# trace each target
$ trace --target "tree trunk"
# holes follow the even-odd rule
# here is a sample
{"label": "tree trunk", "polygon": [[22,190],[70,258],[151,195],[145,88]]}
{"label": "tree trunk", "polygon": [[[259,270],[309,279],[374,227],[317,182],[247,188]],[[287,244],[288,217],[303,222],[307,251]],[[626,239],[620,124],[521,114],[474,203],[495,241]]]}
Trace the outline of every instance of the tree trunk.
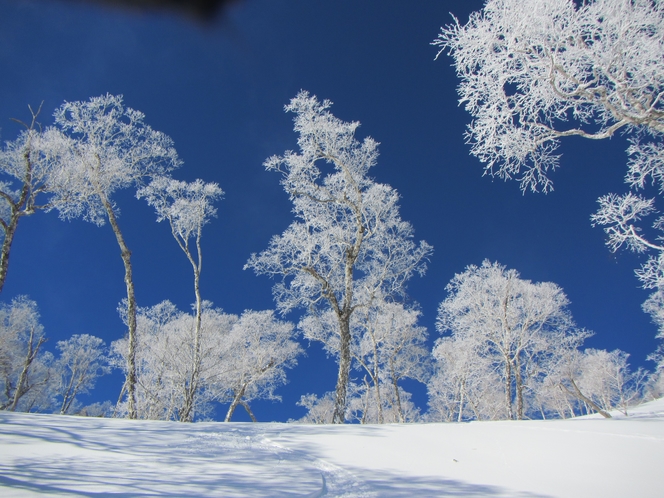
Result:
{"label": "tree trunk", "polygon": [[27,379],[29,369],[31,364],[37,355],[41,346],[46,340],[41,336],[36,346],[34,344],[34,327],[30,332],[30,336],[28,344],[28,351],[14,394],[13,400],[10,409],[12,412],[16,410],[18,402],[23,395],[29,391],[24,387]]}
{"label": "tree trunk", "polygon": [[505,358],[505,401],[507,412],[507,416],[509,420],[513,420],[512,394],[512,367],[511,363],[509,359]]}
{"label": "tree trunk", "polygon": [[400,423],[405,423],[405,418],[401,402],[398,383],[399,379],[395,372],[394,363],[394,354],[389,358],[390,373],[395,394],[395,398],[397,406],[397,410]]}
{"label": "tree trunk", "polygon": [[8,268],[10,251],[13,240],[20,216],[20,214],[13,212],[11,216],[10,223],[5,227],[3,227],[5,233],[0,254],[0,291],[1,293],[6,279]]}
{"label": "tree trunk", "polygon": [[239,403],[239,398],[237,395],[233,400],[227,412],[224,422],[230,422],[236,408]]}
{"label": "tree trunk", "polygon": [[75,376],[75,372],[72,372],[71,378],[69,384],[66,389],[63,395],[63,401],[61,407],[60,414],[63,415],[67,412],[74,398],[75,393],[73,393],[74,389]]}
{"label": "tree trunk", "polygon": [[564,384],[560,384],[563,389],[569,394],[576,397],[581,400],[588,405],[597,412],[601,414],[604,418],[612,418],[612,416],[607,412],[603,410],[589,398],[584,395],[580,390],[574,380],[570,377],[569,379],[575,392],[570,391]]}
{"label": "tree trunk", "polygon": [[464,406],[465,396],[465,378],[461,383],[460,387],[461,387],[460,391],[459,410],[458,418],[457,422],[462,422]]}
{"label": "tree trunk", "polygon": [[240,404],[243,406],[250,417],[253,423],[255,423],[258,421],[257,420],[250,408],[247,402],[241,399]]}
{"label": "tree trunk", "polygon": [[384,420],[382,402],[380,391],[379,375],[378,366],[378,354],[376,346],[375,340],[373,341],[374,359],[374,370],[372,374],[372,380],[374,384],[376,393],[378,414],[378,424],[384,424]]}
{"label": "tree trunk", "polygon": [[131,252],[128,248],[121,232],[111,205],[106,196],[100,193],[100,197],[105,208],[112,228],[121,251],[121,255],[125,270],[125,281],[127,292],[127,312],[128,334],[127,375],[126,383],[128,400],[128,419],[137,419],[136,398],[136,385],[137,381],[136,364],[136,347],[137,343],[136,332],[136,319],[137,307],[133,279],[133,275],[131,263]]}
{"label": "tree trunk", "polygon": [[349,380],[349,375],[351,363],[351,356],[350,345],[351,341],[350,326],[350,315],[345,313],[339,318],[340,332],[340,351],[339,368],[336,389],[335,408],[333,416],[333,423],[343,424],[345,419],[347,388]]}
{"label": "tree trunk", "polygon": [[200,290],[200,275],[202,263],[202,255],[200,242],[201,232],[199,227],[196,240],[198,262],[195,261],[189,249],[187,240],[181,241],[173,229],[173,235],[190,262],[192,266],[194,274],[194,287],[196,302],[195,333],[194,344],[194,355],[191,376],[188,384],[185,388],[185,404],[180,415],[180,421],[185,422],[190,422],[193,420],[195,400],[198,392],[199,383],[202,359],[201,358],[202,322],[202,300]]}
{"label": "tree trunk", "polygon": [[[363,224],[361,211],[354,205],[350,205],[356,216],[356,223],[357,229],[355,242],[351,248],[346,249],[344,267],[344,297],[341,309],[335,306],[340,327],[340,353],[339,370],[336,389],[336,396],[335,409],[333,417],[333,423],[345,423],[347,389],[351,364],[351,355],[350,346],[351,342],[350,321],[353,310],[353,277],[354,265],[360,252],[365,232]],[[345,172],[350,177],[347,169],[342,165]],[[334,299],[333,293],[328,299]]]}
{"label": "tree trunk", "polygon": [[405,423],[405,418],[402,407],[400,396],[398,383],[398,379],[393,375],[392,377],[393,381],[393,385],[395,393],[395,398],[397,406],[397,410],[400,423]]}
{"label": "tree trunk", "polygon": [[230,406],[228,410],[224,422],[230,422],[235,410],[239,404],[241,404],[242,397],[244,396],[246,385],[245,385],[236,393]]}
{"label": "tree trunk", "polygon": [[515,360],[515,383],[516,405],[516,418],[521,421],[524,417],[524,410],[523,389],[524,389],[522,376],[521,373],[521,367],[518,355]]}

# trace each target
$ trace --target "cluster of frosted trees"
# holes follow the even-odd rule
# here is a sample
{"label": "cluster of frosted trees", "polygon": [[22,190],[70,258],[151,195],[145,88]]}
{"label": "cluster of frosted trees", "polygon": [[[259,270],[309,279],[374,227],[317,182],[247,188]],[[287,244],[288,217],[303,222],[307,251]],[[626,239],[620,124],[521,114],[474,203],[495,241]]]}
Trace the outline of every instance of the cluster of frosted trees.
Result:
{"label": "cluster of frosted trees", "polygon": [[72,336],[69,340],[57,342],[58,358],[43,349],[43,345],[46,341],[43,328],[39,322],[39,314],[35,302],[21,296],[16,298],[9,304],[0,304],[0,380],[2,384],[0,395],[0,409],[14,411],[56,411],[62,414],[75,413],[84,413],[92,415],[104,414],[105,407],[97,405],[84,407],[77,401],[77,395],[87,393],[94,387],[96,379],[109,371],[107,352],[102,339],[85,334]]}
{"label": "cluster of frosted trees", "polygon": [[[225,313],[204,302],[199,326],[197,317],[180,311],[170,302],[165,301],[149,308],[139,308],[137,319],[137,373],[136,408],[138,417],[144,419],[192,421],[195,416],[204,417],[210,413],[213,401],[230,405],[224,420],[230,421],[236,408],[241,405],[255,422],[249,403],[255,399],[280,399],[273,391],[285,382],[285,368],[293,366],[302,348],[293,339],[293,324],[275,319],[273,311],[246,311],[240,316]],[[112,347],[118,368],[125,370],[128,338],[113,342]]]}
{"label": "cluster of frosted trees", "polygon": [[[35,304],[24,297],[5,306],[6,319],[0,327],[0,355],[4,386],[2,409],[49,410],[58,396],[62,398],[61,414],[75,411],[74,397],[90,388],[95,377],[113,366],[125,372],[125,381],[114,413],[133,418],[152,418],[191,421],[208,413],[212,401],[231,404],[226,417],[228,421],[239,404],[253,417],[249,403],[256,398],[279,399],[274,390],[286,381],[284,369],[293,366],[301,348],[293,339],[293,325],[276,319],[271,311],[245,311],[241,317],[224,313],[203,300],[200,289],[202,263],[201,230],[216,213],[213,203],[224,195],[218,185],[197,180],[189,183],[174,179],[168,174],[181,163],[169,137],[146,126],[142,113],[124,106],[120,96],[104,95],[85,102],[67,102],[55,111],[55,125],[44,129],[37,123],[38,110],[17,139],[6,144],[0,155],[0,167],[4,180],[0,185],[0,225],[4,231],[0,261],[0,291],[7,276],[11,246],[20,219],[39,210],[57,210],[62,219],[82,218],[99,226],[109,223],[114,233],[124,268],[127,293],[118,310],[127,327],[126,337],[114,342],[108,355],[99,339],[88,336],[77,336],[56,346],[62,351],[58,361],[42,349],[44,339]],[[121,231],[112,195],[120,188],[137,188],[136,195],[156,209],[157,221],[168,221],[172,235],[193,269],[194,314],[181,313],[167,301],[150,308],[141,308],[136,303],[130,250]],[[95,368],[83,379],[76,378],[81,369],[73,370],[67,358],[88,356]],[[60,372],[69,367],[69,377]]]}
{"label": "cluster of frosted trees", "polygon": [[282,184],[293,202],[297,220],[281,235],[273,238],[267,250],[250,258],[247,266],[260,273],[281,277],[274,290],[278,306],[285,311],[301,306],[306,311],[298,325],[305,338],[321,342],[327,352],[337,358],[339,369],[337,389],[320,397],[308,393],[298,403],[309,411],[301,421],[316,423],[354,421],[373,423],[416,421],[422,417],[399,382],[408,378],[428,384],[430,400],[428,420],[515,419],[530,417],[572,416],[593,411],[606,412],[616,407],[625,408],[640,398],[646,375],[641,371],[629,373],[626,353],[578,349],[589,333],[577,329],[566,307],[568,301],[560,288],[550,283],[536,284],[520,279],[517,272],[486,262],[454,277],[448,287],[449,297],[440,307],[438,324],[441,332],[451,334],[438,341],[432,355],[426,347],[427,331],[417,323],[420,314],[415,304],[405,305],[405,282],[416,270],[421,274],[432,249],[426,243],[414,244],[411,226],[398,217],[397,194],[391,187],[376,183],[366,175],[378,156],[375,142],[369,138],[360,143],[353,136],[358,123],[344,123],[329,113],[330,103],[301,92],[285,109],[295,114],[295,129],[299,134],[299,151],[268,159],[265,166],[282,174]]}
{"label": "cluster of frosted trees", "polygon": [[611,352],[592,349],[580,350],[581,343],[592,334],[576,327],[567,308],[568,300],[560,288],[551,282],[536,283],[521,279],[518,272],[485,260],[481,266],[470,265],[463,273],[457,274],[447,286],[448,298],[440,304],[437,325],[444,337],[437,341],[433,351],[435,366],[434,373],[428,384],[430,400],[428,419],[447,421],[565,417],[594,412],[609,416],[608,411],[615,408],[624,410],[642,398],[648,375],[642,370],[630,372],[625,353],[618,350]]}
{"label": "cluster of frosted trees", "polygon": [[[7,143],[0,159],[8,181],[2,184],[4,242],[0,286],[6,277],[12,238],[21,217],[39,210],[57,210],[63,219],[81,218],[99,225],[110,224],[117,241],[125,271],[127,295],[118,309],[127,327],[126,337],[113,343],[111,363],[125,373],[125,381],[116,411],[130,418],[161,418],[189,421],[208,412],[211,401],[230,403],[227,421],[239,404],[254,418],[248,403],[257,397],[276,399],[275,388],[285,382],[285,368],[292,367],[301,349],[295,341],[293,325],[277,320],[271,312],[245,312],[241,317],[225,314],[201,299],[201,230],[216,213],[213,203],[224,194],[216,184],[177,181],[168,174],[181,164],[170,138],[144,124],[142,113],[123,106],[121,97],[106,95],[83,102],[64,103],[55,113],[55,126],[43,130],[36,124],[37,112],[17,141]],[[331,422],[357,418],[364,421],[404,421],[414,419],[416,411],[399,382],[407,378],[425,380],[425,330],[417,326],[418,311],[401,303],[405,282],[415,273],[423,274],[431,246],[413,241],[413,228],[399,217],[397,192],[388,185],[375,183],[367,173],[377,160],[377,143],[367,137],[361,144],[353,136],[359,123],[344,123],[328,112],[330,104],[302,92],[285,109],[296,114],[295,124],[301,152],[270,158],[265,167],[283,173],[283,184],[293,201],[297,219],[280,237],[274,237],[266,251],[251,257],[246,266],[260,273],[284,276],[274,290],[280,312],[299,307],[307,309],[297,328],[307,339],[322,341],[329,353],[338,357],[339,369]],[[177,311],[168,301],[147,309],[136,304],[130,251],[120,230],[112,195],[118,188],[137,187],[137,196],[155,208],[158,221],[168,221],[173,236],[193,269],[194,315]],[[363,379],[351,381],[350,372],[354,364],[362,365]]]}
{"label": "cluster of frosted trees", "polygon": [[[657,215],[656,200],[664,191],[664,2],[657,0],[593,0],[582,2],[568,0],[488,0],[481,11],[472,13],[465,26],[456,21],[443,28],[434,44],[452,56],[460,81],[459,89],[460,101],[474,118],[466,134],[473,154],[485,164],[485,173],[519,181],[522,190],[551,192],[553,186],[549,174],[560,165],[556,151],[561,139],[571,136],[600,140],[622,133],[629,139],[626,181],[630,192],[620,194],[610,193],[599,198],[599,210],[591,216],[592,225],[604,227],[609,249],[614,252],[622,248],[649,255],[646,261],[635,273],[644,288],[654,290],[642,307],[660,328],[658,338],[664,338],[664,248],[661,232],[664,227],[664,219]],[[664,370],[664,351],[660,349],[650,357]],[[655,197],[645,198],[640,192],[646,189],[654,190]],[[643,218],[655,218],[650,227],[643,225]]]}
{"label": "cluster of frosted trees", "polygon": [[[353,136],[359,123],[342,122],[328,111],[331,104],[301,91],[285,109],[293,113],[300,151],[268,158],[265,167],[282,175],[282,184],[294,204],[295,221],[261,253],[252,255],[246,265],[257,273],[280,277],[273,290],[279,311],[304,310],[297,326],[277,319],[272,311],[246,311],[240,316],[225,313],[201,297],[202,229],[216,213],[213,203],[224,194],[217,185],[197,180],[188,184],[167,175],[180,164],[169,138],[145,126],[141,113],[123,107],[121,98],[107,95],[84,102],[66,103],[56,113],[56,127],[37,131],[33,121],[17,141],[8,143],[1,157],[6,174],[23,182],[23,188],[14,192],[5,183],[3,269],[5,278],[12,236],[21,217],[40,209],[57,209],[64,219],[80,216],[101,226],[107,221],[115,233],[125,270],[127,296],[118,307],[128,333],[111,344],[108,354],[99,339],[82,335],[58,344],[59,360],[41,350],[44,340],[35,305],[23,297],[6,306],[0,348],[5,386],[4,409],[44,410],[61,399],[60,413],[82,412],[74,397],[92,387],[95,378],[113,366],[126,374],[114,415],[134,418],[191,421],[208,416],[215,403],[228,404],[227,422],[240,405],[255,420],[249,404],[256,399],[280,399],[275,390],[286,381],[286,369],[294,366],[302,350],[294,335],[319,342],[339,364],[336,389],[323,395],[305,394],[298,404],[308,410],[302,421],[313,423],[383,423],[428,420],[507,419],[574,415],[628,406],[640,396],[647,375],[641,371],[629,373],[626,353],[578,349],[589,333],[576,328],[566,308],[568,300],[555,284],[523,281],[516,272],[488,262],[456,275],[447,288],[449,296],[440,306],[438,324],[442,336],[431,354],[417,304],[406,299],[405,284],[414,273],[423,274],[433,248],[424,242],[415,243],[411,225],[400,218],[397,192],[390,186],[376,182],[367,174],[377,160],[377,144],[369,137],[360,142]],[[181,312],[168,300],[151,307],[139,307],[135,302],[130,255],[115,215],[111,194],[120,187],[138,186],[136,195],[155,208],[158,221],[168,221],[173,237],[192,267],[194,304],[192,313]],[[429,392],[429,412],[423,416],[402,384],[405,378],[427,384]]]}
{"label": "cluster of frosted trees", "polygon": [[[626,352],[580,349],[590,333],[574,325],[564,293],[556,284],[524,281],[517,272],[487,261],[457,274],[447,286],[448,296],[440,305],[437,326],[442,335],[430,353],[417,304],[406,298],[406,282],[415,274],[423,275],[433,247],[415,240],[411,224],[400,219],[397,190],[368,176],[379,155],[375,140],[354,138],[358,122],[343,122],[329,112],[330,104],[302,91],[285,108],[293,114],[299,149],[266,160],[266,170],[277,172],[293,206],[294,222],[263,251],[252,255],[244,267],[278,279],[273,289],[278,312],[302,311],[296,326],[276,319],[272,311],[228,315],[204,301],[200,291],[202,229],[216,213],[214,202],[224,194],[215,183],[175,181],[169,174],[181,164],[170,138],[144,124],[142,113],[123,106],[121,97],[106,95],[83,102],[64,103],[55,113],[55,126],[41,130],[36,111],[17,140],[7,143],[0,156],[0,225],[4,231],[0,259],[0,292],[7,274],[11,244],[20,219],[39,210],[57,210],[63,219],[81,218],[113,229],[124,267],[127,296],[119,307],[128,334],[111,345],[110,362],[126,374],[115,412],[129,417],[189,421],[206,416],[214,402],[229,404],[226,421],[240,404],[255,419],[249,404],[255,398],[279,399],[274,390],[286,381],[285,369],[293,366],[301,349],[294,335],[320,342],[339,365],[335,389],[321,396],[306,394],[299,400],[309,423],[444,421],[565,417],[620,408],[624,411],[649,389],[653,396],[664,393],[662,376],[629,371]],[[605,139],[619,132],[629,135],[628,193],[602,196],[591,223],[604,227],[612,252],[624,247],[650,256],[636,274],[645,288],[655,290],[643,307],[664,331],[664,246],[657,232],[664,228],[664,219],[658,216],[649,235],[638,223],[655,212],[655,201],[637,192],[651,184],[664,191],[664,4],[658,0],[595,0],[579,4],[571,0],[488,0],[482,11],[472,14],[467,24],[446,25],[434,44],[455,58],[461,101],[474,118],[467,133],[472,153],[485,163],[486,173],[519,181],[523,190],[551,192],[550,174],[558,165],[557,145],[564,136]],[[167,301],[151,307],[137,306],[130,253],[118,223],[113,193],[130,186],[156,210],[157,220],[169,222],[171,233],[192,267],[194,313],[182,313]],[[33,409],[54,391],[62,398],[62,413],[71,412],[75,396],[91,384],[55,373],[57,361],[40,351],[43,343],[39,324],[14,327],[8,317],[2,326],[0,357],[6,387],[2,403],[5,409]],[[430,410],[423,417],[402,384],[405,379],[427,384]],[[87,336],[75,336],[69,346],[62,345],[62,358],[74,358],[72,350],[102,346]],[[58,374],[63,377],[56,390],[43,388]],[[664,352],[652,356],[664,370]],[[5,308],[28,306],[25,298]],[[95,373],[108,367],[98,362]]]}

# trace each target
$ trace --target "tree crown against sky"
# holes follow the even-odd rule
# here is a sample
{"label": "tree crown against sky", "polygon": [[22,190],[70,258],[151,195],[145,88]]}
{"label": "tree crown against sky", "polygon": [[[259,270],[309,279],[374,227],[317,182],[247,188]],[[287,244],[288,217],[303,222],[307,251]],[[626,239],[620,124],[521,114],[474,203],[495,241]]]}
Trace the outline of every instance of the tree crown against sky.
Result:
{"label": "tree crown against sky", "polygon": [[[471,152],[486,164],[485,172],[506,179],[516,178],[523,189],[549,191],[554,187],[548,174],[558,166],[558,157],[555,152],[561,138],[575,136],[596,139],[608,138],[620,130],[661,136],[664,129],[664,3],[650,0],[594,0],[577,6],[573,0],[489,0],[482,11],[472,13],[467,24],[456,23],[444,27],[434,43],[454,58],[457,73],[461,80],[458,90],[461,102],[474,118],[468,129]],[[641,185],[649,175],[661,178],[661,163],[654,168],[650,162],[638,159],[632,162],[629,181]],[[646,151],[636,148],[632,152],[642,156]]]}
{"label": "tree crown against sky", "polygon": [[54,189],[55,196],[52,202],[64,220],[80,217],[98,225],[104,225],[108,215],[103,199],[110,199],[116,190],[143,183],[151,177],[163,174],[180,166],[181,162],[170,138],[166,135],[153,129],[144,122],[144,113],[124,106],[122,95],[114,96],[109,94],[95,97],[86,102],[66,102],[54,112],[56,126],[72,138],[71,149],[60,160],[66,163]]}
{"label": "tree crown against sky", "polygon": [[369,169],[377,163],[377,144],[371,137],[359,142],[354,136],[359,123],[342,121],[329,113],[330,101],[321,101],[302,90],[284,109],[295,114],[294,128],[298,135],[299,152],[288,151],[282,156],[272,156],[265,163],[265,168],[283,173],[281,183],[291,199],[296,220],[279,236],[274,236],[265,252],[252,255],[245,267],[254,269],[256,273],[283,277],[274,287],[274,295],[279,309],[284,313],[300,306],[312,314],[329,308],[335,314],[339,329],[339,369],[334,422],[344,422],[346,404],[346,392],[351,364],[351,318],[357,307],[367,307],[379,292],[390,299],[404,296],[406,281],[415,273],[423,274],[432,249],[426,242],[414,243],[412,226],[399,218],[398,193],[388,185],[376,183],[368,175]]}
{"label": "tree crown against sky", "polygon": [[61,160],[69,145],[68,139],[57,129],[53,127],[43,129],[37,121],[41,107],[36,112],[29,108],[33,118],[29,124],[20,122],[25,128],[14,141],[8,141],[0,152],[0,207],[0,223],[2,243],[0,254],[0,291],[2,291],[7,276],[10,253],[20,218],[34,214],[37,210],[48,210],[52,208],[50,195],[53,191],[55,180],[61,173],[62,164]]}
{"label": "tree crown against sky", "polygon": [[[302,91],[285,109],[296,114],[294,119],[300,153],[288,151],[282,156],[272,156],[265,163],[266,169],[282,172],[282,185],[291,198],[296,219],[281,236],[276,236],[271,240],[269,249],[251,257],[246,266],[264,274],[287,277],[284,282],[275,286],[275,298],[280,310],[287,312],[296,307],[315,305],[324,297],[331,297],[339,308],[346,302],[349,310],[372,297],[372,292],[382,289],[386,295],[398,295],[404,292],[403,283],[414,273],[424,274],[425,263],[433,248],[424,242],[415,245],[412,226],[398,217],[398,193],[387,185],[374,182],[367,174],[377,161],[377,142],[367,137],[360,143],[354,137],[359,122],[343,122],[326,110],[332,105],[328,100],[321,102]],[[346,281],[350,269],[343,264],[352,256],[353,285]],[[355,292],[355,288],[369,290],[365,293]]]}
{"label": "tree crown against sky", "polygon": [[440,332],[447,335],[437,340],[433,351],[434,373],[428,384],[429,396],[429,420],[448,421],[566,417],[597,412],[610,419],[609,411],[618,406],[626,412],[629,405],[642,395],[648,374],[640,369],[630,372],[627,362],[627,354],[619,350],[611,352],[593,349],[580,350],[582,343],[594,334],[576,327],[568,307],[569,301],[560,287],[550,282],[535,283],[520,278],[519,272],[485,260],[480,267],[472,265],[454,277],[447,287],[449,295],[440,305],[437,325]]}
{"label": "tree crown against sky", "polygon": [[[516,270],[507,270],[503,265],[485,260],[481,266],[469,265],[464,272],[455,275],[447,287],[448,297],[440,304],[437,325],[441,333],[450,332],[455,344],[470,363],[462,363],[456,367],[464,369],[466,374],[477,373],[484,366],[487,370],[482,375],[489,377],[495,376],[503,386],[503,413],[506,418],[525,418],[528,409],[526,396],[528,389],[533,387],[535,380],[545,372],[548,357],[556,357],[578,333],[567,306],[568,300],[561,288],[550,282],[533,283],[522,279]],[[441,350],[439,357],[445,357]]]}
{"label": "tree crown against sky", "polygon": [[55,364],[55,372],[56,392],[63,398],[60,407],[60,414],[67,414],[75,406],[76,396],[80,394],[87,394],[94,388],[97,378],[102,375],[110,373],[106,348],[102,339],[86,334],[74,335],[66,341],[58,341],[57,345],[60,355]]}

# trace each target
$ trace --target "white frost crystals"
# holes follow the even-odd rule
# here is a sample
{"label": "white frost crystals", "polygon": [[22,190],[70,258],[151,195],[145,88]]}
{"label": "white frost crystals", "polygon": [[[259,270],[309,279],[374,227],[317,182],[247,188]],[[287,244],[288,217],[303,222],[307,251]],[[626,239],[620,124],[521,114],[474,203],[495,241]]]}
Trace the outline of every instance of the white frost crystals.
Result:
{"label": "white frost crystals", "polygon": [[518,272],[485,260],[481,266],[469,265],[463,273],[456,274],[447,286],[448,296],[439,306],[437,329],[447,335],[436,341],[433,353],[435,372],[428,384],[430,421],[449,421],[571,417],[596,412],[608,418],[610,409],[618,408],[625,413],[641,396],[646,375],[642,368],[630,373],[626,353],[618,350],[611,352],[588,349],[582,351],[578,348],[592,333],[576,327],[568,307],[569,301],[560,287],[551,282],[533,282],[521,279]]}
{"label": "white frost crystals", "polygon": [[[229,422],[237,406],[241,406],[255,419],[248,403],[258,399],[280,400],[274,391],[287,382],[285,370],[296,365],[296,358],[302,351],[298,343],[292,339],[293,324],[275,319],[272,311],[246,311],[239,317],[213,308],[209,302],[203,303],[200,329],[196,317],[180,311],[168,300],[154,306],[138,309],[136,358],[137,370],[137,419],[193,421],[196,416],[199,420],[210,413],[214,402],[231,403],[225,420]],[[127,338],[112,342],[115,366],[126,370]]]}
{"label": "white frost crystals", "polygon": [[22,217],[32,215],[38,210],[48,210],[52,208],[50,198],[54,185],[54,180],[60,176],[62,167],[60,159],[70,142],[60,131],[52,127],[42,129],[36,120],[41,109],[34,111],[30,108],[32,119],[30,124],[22,123],[26,128],[16,140],[7,142],[0,152],[0,223],[2,243],[0,254],[0,292],[2,291],[7,275],[10,251],[19,222]]}

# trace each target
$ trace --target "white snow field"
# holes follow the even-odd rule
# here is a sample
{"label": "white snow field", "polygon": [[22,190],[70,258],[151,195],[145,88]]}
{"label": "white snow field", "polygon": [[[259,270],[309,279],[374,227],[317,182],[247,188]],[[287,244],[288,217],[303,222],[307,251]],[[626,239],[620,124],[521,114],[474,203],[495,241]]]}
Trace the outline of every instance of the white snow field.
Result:
{"label": "white snow field", "polygon": [[0,497],[50,496],[305,497],[410,497],[414,496],[471,497],[664,497],[664,398],[633,409],[628,417],[604,419],[593,416],[567,420],[483,422],[438,424],[321,426],[273,423],[182,423],[70,417],[0,412]]}

